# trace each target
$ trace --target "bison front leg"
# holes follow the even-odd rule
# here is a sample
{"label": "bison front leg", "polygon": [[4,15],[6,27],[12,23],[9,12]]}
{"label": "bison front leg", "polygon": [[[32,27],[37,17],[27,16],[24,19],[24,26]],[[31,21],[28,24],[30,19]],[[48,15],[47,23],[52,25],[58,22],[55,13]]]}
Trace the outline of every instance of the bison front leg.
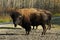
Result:
{"label": "bison front leg", "polygon": [[26,35],[30,35],[29,34],[31,30],[31,27],[28,26],[25,30],[26,30]]}
{"label": "bison front leg", "polygon": [[13,23],[15,28],[17,25],[14,21]]}
{"label": "bison front leg", "polygon": [[[36,30],[37,28],[38,30],[38,26],[36,26]],[[33,26],[33,30],[34,28],[35,26]]]}
{"label": "bison front leg", "polygon": [[46,28],[45,24],[42,24],[43,31],[42,34],[43,35],[47,34],[46,33]]}
{"label": "bison front leg", "polygon": [[34,25],[33,28],[34,30]]}
{"label": "bison front leg", "polygon": [[19,24],[19,18],[15,18],[17,19],[13,19],[14,27],[17,27],[17,24]]}
{"label": "bison front leg", "polygon": [[38,26],[36,26],[36,29],[38,29]]}

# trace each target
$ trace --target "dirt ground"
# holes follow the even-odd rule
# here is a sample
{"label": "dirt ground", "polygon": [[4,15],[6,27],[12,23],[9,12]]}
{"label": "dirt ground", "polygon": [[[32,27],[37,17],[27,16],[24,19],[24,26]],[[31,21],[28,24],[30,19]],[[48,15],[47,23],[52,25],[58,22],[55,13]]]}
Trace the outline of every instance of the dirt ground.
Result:
{"label": "dirt ground", "polygon": [[[38,29],[37,29],[32,30],[31,28],[31,31],[29,35],[25,35],[25,30],[19,26],[16,27],[18,28],[14,28],[14,26],[10,24],[6,24],[8,25],[0,25],[0,34],[0,40],[60,40],[60,30],[55,29],[57,28],[52,28],[51,30],[47,30],[46,35],[41,35],[42,31],[43,31],[41,27],[39,25]],[[5,27],[3,26],[7,27],[10,26],[8,27],[12,27],[12,29],[10,28],[1,28],[1,27]]]}
{"label": "dirt ground", "polygon": [[[29,35],[25,35],[25,31],[22,29],[2,29],[2,31],[0,31],[0,40],[60,40],[60,32],[54,31],[53,30],[47,31],[46,35],[41,35],[42,30],[32,30]],[[6,31],[3,31],[4,30]]]}
{"label": "dirt ground", "polygon": [[42,31],[42,27],[41,29],[37,29],[31,30],[30,34],[29,35],[25,35],[25,30],[22,28],[18,28],[20,29],[0,29],[0,40],[60,40],[60,30],[56,30],[55,28],[50,29],[52,30],[47,30],[46,35],[41,35]]}

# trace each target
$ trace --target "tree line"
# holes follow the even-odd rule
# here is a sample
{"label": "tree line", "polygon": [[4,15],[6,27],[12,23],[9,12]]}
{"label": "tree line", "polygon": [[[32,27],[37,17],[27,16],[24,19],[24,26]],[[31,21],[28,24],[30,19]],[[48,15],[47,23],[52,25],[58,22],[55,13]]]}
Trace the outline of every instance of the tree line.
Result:
{"label": "tree line", "polygon": [[8,7],[15,8],[33,8],[31,7],[36,8],[37,8],[49,10],[53,12],[60,12],[60,0],[0,0],[0,12],[3,12],[3,9]]}

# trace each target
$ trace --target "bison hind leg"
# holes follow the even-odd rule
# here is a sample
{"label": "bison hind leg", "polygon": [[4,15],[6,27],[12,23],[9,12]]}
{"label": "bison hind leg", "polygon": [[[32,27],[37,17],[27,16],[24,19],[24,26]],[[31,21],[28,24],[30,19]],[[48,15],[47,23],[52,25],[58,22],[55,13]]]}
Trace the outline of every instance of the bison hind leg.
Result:
{"label": "bison hind leg", "polygon": [[46,28],[45,24],[42,24],[43,31],[42,34],[43,35],[47,34],[46,33]]}
{"label": "bison hind leg", "polygon": [[47,23],[48,27],[47,29],[50,30],[51,28],[51,22],[50,21]]}
{"label": "bison hind leg", "polygon": [[51,24],[49,24],[48,27],[49,31],[51,28]]}
{"label": "bison hind leg", "polygon": [[33,29],[36,27],[37,30],[38,28],[38,26],[37,26],[33,26]]}

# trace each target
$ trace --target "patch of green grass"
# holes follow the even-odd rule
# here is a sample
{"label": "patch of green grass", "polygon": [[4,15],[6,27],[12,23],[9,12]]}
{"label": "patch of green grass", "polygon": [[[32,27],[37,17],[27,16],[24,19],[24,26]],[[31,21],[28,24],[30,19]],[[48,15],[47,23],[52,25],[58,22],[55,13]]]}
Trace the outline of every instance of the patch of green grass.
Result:
{"label": "patch of green grass", "polygon": [[54,14],[52,15],[54,16],[60,16],[60,13],[56,13]]}
{"label": "patch of green grass", "polygon": [[11,22],[11,18],[7,16],[0,16],[0,23],[9,22]]}
{"label": "patch of green grass", "polygon": [[11,22],[11,20],[7,19],[2,19],[1,18],[0,23],[7,22]]}

